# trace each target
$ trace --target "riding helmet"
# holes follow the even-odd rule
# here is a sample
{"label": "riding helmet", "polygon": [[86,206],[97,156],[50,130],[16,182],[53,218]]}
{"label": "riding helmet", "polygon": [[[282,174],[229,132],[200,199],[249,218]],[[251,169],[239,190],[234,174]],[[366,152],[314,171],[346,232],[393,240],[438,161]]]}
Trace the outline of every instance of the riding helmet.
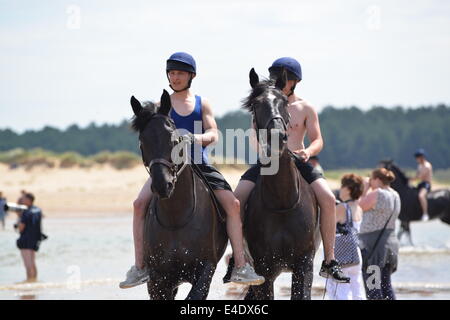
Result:
{"label": "riding helmet", "polygon": [[426,156],[425,150],[422,148],[419,149],[415,151],[417,152],[414,153],[414,157],[425,156]]}
{"label": "riding helmet", "polygon": [[283,57],[274,61],[271,67],[268,69],[270,73],[272,73],[276,74],[282,70],[284,67],[288,72],[288,80],[301,80],[302,78],[302,72],[300,64],[296,59],[289,57]]}
{"label": "riding helmet", "polygon": [[183,52],[177,52],[173,54],[172,54],[167,61],[166,67],[166,71],[174,70],[178,70],[185,71],[196,74],[196,63],[194,59],[190,54]]}

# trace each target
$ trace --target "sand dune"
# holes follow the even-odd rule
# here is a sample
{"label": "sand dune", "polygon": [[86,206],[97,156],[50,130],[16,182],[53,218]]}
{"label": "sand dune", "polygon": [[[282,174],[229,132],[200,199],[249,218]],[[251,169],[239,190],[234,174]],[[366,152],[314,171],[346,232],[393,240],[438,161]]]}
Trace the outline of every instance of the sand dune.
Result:
{"label": "sand dune", "polygon": [[[11,170],[5,165],[0,164],[0,189],[9,201],[15,202],[23,189],[34,193],[36,197],[36,204],[42,208],[45,215],[53,217],[98,216],[104,216],[132,214],[132,203],[149,175],[142,166],[124,170],[118,170],[106,165],[89,168],[73,168],[69,169],[53,168],[53,169],[37,167],[29,171],[22,168]],[[238,183],[243,171],[232,167],[221,171],[234,190]],[[332,189],[337,189],[340,181],[332,180],[327,180]],[[442,185],[434,184],[434,188],[447,187]]]}
{"label": "sand dune", "polygon": [[[139,166],[131,169],[123,170],[117,170],[107,165],[94,167],[89,169],[83,168],[59,169],[37,168],[27,171],[22,168],[11,170],[6,166],[0,164],[0,189],[9,201],[16,202],[20,194],[20,191],[24,189],[35,194],[36,198],[36,205],[40,206],[46,216],[57,217],[64,216],[68,217],[81,216],[96,216],[132,214],[132,204],[147,178],[148,174],[143,167]],[[223,172],[228,181],[233,188],[237,185],[242,171],[235,169],[230,169]]]}

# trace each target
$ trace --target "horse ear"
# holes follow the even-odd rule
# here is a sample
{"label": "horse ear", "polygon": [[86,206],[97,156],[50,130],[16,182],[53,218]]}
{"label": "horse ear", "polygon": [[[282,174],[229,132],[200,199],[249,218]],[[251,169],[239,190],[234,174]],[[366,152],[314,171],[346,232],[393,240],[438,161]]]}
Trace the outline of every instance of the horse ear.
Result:
{"label": "horse ear", "polygon": [[133,111],[136,116],[138,116],[140,112],[141,112],[143,108],[140,102],[133,96],[132,96],[130,100],[130,103],[132,107]]}
{"label": "horse ear", "polygon": [[275,85],[275,87],[281,90],[283,90],[286,85],[287,81],[287,73],[285,69],[283,68],[281,75],[277,78]]}
{"label": "horse ear", "polygon": [[169,93],[165,90],[163,90],[163,91],[160,102],[160,107],[158,110],[158,112],[159,114],[168,115],[170,110],[172,107],[171,101]]}
{"label": "horse ear", "polygon": [[249,76],[250,80],[250,84],[253,89],[259,82],[259,78],[257,74],[254,69],[253,67],[250,71]]}

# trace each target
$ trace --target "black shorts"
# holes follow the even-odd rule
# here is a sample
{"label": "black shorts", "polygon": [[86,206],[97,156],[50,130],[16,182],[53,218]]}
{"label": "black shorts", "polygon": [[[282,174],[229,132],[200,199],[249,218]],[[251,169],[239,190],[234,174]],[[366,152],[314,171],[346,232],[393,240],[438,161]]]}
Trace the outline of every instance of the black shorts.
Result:
{"label": "black shorts", "polygon": [[232,191],[231,187],[225,179],[223,175],[213,166],[208,164],[197,164],[197,165],[203,174],[213,190],[227,190]]}
{"label": "black shorts", "polygon": [[427,190],[427,192],[430,192],[431,190],[431,185],[430,183],[426,181],[421,181],[423,182],[419,183],[417,187],[418,191],[423,188]]}
{"label": "black shorts", "polygon": [[[308,184],[312,184],[316,180],[324,177],[322,173],[314,168],[309,162],[305,162],[298,158],[299,157],[294,156],[294,160],[295,164],[299,171],[302,176]],[[251,181],[255,183],[260,175],[261,164],[258,160],[258,163],[249,168],[241,177],[241,180],[246,180]]]}
{"label": "black shorts", "polygon": [[28,249],[36,251],[40,250],[39,249],[39,241],[36,241],[21,237],[17,240],[16,244],[19,249]]}

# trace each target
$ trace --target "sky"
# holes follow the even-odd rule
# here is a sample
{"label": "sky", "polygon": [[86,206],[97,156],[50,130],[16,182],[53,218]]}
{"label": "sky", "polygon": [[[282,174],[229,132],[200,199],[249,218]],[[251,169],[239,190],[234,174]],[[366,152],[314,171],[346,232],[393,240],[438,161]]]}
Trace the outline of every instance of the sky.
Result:
{"label": "sky", "polygon": [[43,0],[0,0],[0,129],[9,128],[17,132],[51,126],[62,129],[74,124],[83,127],[92,122],[114,124],[131,118],[130,96],[134,95],[140,100],[158,101],[163,89],[169,89],[165,73],[165,62],[173,52],[184,51],[193,55],[197,63],[197,76],[191,88],[194,92],[209,99],[216,116],[240,109],[241,101],[249,92],[248,72],[253,66],[261,76],[268,76],[267,69],[277,57],[292,56],[302,64],[303,80],[297,87],[297,93],[315,106],[318,112],[328,105],[338,107],[357,106],[365,110],[375,105],[390,107],[400,105],[411,107],[450,102],[450,0],[423,0],[369,1],[361,0],[267,1],[263,0],[235,1],[193,1]]}

